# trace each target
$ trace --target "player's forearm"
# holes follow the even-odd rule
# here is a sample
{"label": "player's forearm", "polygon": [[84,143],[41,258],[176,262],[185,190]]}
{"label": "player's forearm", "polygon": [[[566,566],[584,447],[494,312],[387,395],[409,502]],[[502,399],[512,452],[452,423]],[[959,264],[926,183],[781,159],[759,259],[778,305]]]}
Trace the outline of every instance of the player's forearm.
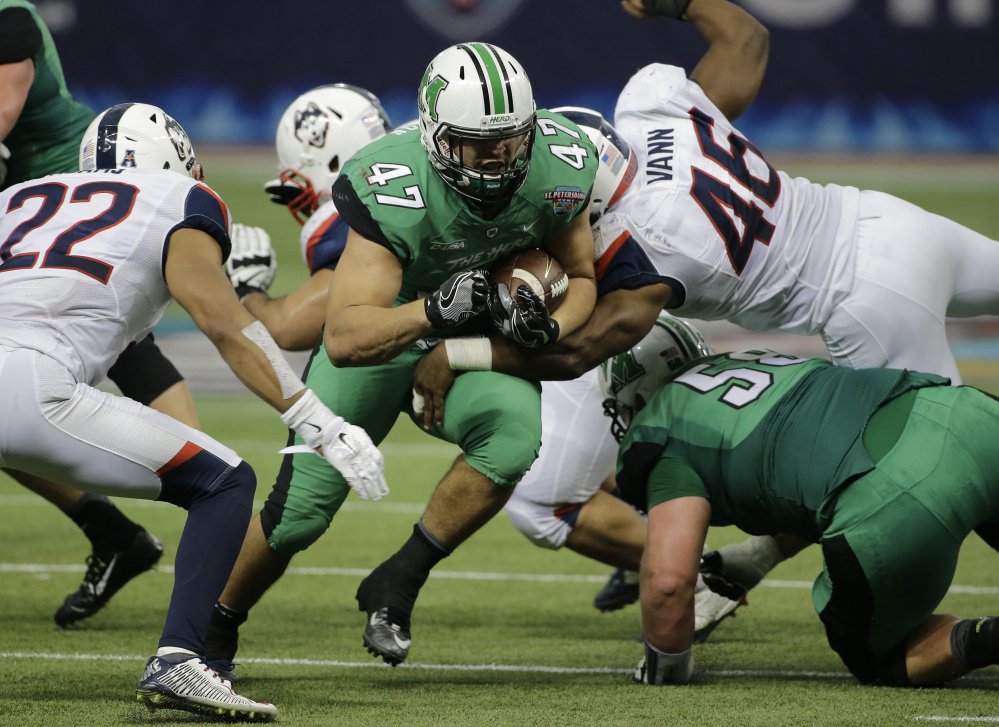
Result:
{"label": "player's forearm", "polygon": [[270,298],[264,293],[252,293],[244,298],[242,302],[249,312],[262,322],[282,349],[290,351],[310,350],[320,339],[325,313],[325,292],[320,296],[305,297],[296,292],[280,298]]}
{"label": "player's forearm", "polygon": [[691,77],[699,83],[707,95],[729,120],[735,120],[749,107],[759,91],[766,69],[769,50],[769,31],[748,12],[726,0],[692,0],[685,17],[694,25],[709,44],[707,52],[691,73]]}
{"label": "player's forearm", "polygon": [[505,339],[492,338],[492,369],[521,377],[542,380],[574,379],[611,357],[632,347],[649,331],[671,295],[671,289],[666,284],[653,284],[630,290],[622,289],[611,291],[598,299],[593,311],[583,326],[553,345],[535,349],[524,349]]}
{"label": "player's forearm", "polygon": [[[261,335],[267,332],[258,328],[256,332],[247,332],[247,327],[240,324],[230,325],[213,330],[205,330],[223,359],[237,377],[250,391],[280,412],[285,411],[304,387],[297,375],[292,371],[271,340],[273,348],[268,356],[266,341],[261,345]],[[248,317],[251,326],[253,321]]]}
{"label": "player's forearm", "polygon": [[395,357],[417,340],[431,333],[432,329],[424,311],[424,303],[422,299],[391,308],[367,305],[346,306],[328,318],[324,336],[324,344],[327,354],[334,365],[341,367],[373,365],[383,363]]}
{"label": "player's forearm", "polygon": [[596,301],[596,285],[593,277],[570,277],[565,299],[556,312],[551,316],[559,324],[559,339],[562,340],[582,326],[593,311]]}
{"label": "player's forearm", "polygon": [[647,642],[662,652],[679,654],[692,646],[694,629],[693,587],[679,587],[659,581],[654,575],[643,573],[641,587],[641,603],[643,636]]}

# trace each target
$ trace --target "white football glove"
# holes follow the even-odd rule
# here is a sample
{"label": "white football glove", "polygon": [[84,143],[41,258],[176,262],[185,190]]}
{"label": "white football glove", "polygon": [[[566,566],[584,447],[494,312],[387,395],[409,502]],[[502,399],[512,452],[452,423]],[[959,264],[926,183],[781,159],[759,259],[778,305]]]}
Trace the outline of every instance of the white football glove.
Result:
{"label": "white football glove", "polygon": [[[302,397],[280,416],[283,422],[301,436],[308,448],[318,454],[322,451],[322,456],[343,475],[349,486],[363,499],[378,500],[389,492],[383,470],[384,464],[382,455],[364,430],[348,423],[328,409],[310,388],[306,390]],[[285,452],[303,451],[295,446],[280,451]]]}
{"label": "white football glove", "polygon": [[269,235],[263,228],[233,223],[230,235],[232,249],[225,266],[226,273],[241,300],[247,295],[253,292],[266,292],[273,282],[276,272],[276,256]]}
{"label": "white football glove", "polygon": [[324,432],[324,455],[327,461],[341,473],[361,499],[377,500],[388,494],[388,486],[384,476],[384,465],[383,456],[362,428],[345,422],[337,431],[330,429]]}
{"label": "white football glove", "polygon": [[678,654],[671,654],[660,651],[645,641],[645,657],[638,664],[632,678],[633,683],[653,685],[682,684],[689,682],[693,672],[694,661],[692,652],[690,648]]}

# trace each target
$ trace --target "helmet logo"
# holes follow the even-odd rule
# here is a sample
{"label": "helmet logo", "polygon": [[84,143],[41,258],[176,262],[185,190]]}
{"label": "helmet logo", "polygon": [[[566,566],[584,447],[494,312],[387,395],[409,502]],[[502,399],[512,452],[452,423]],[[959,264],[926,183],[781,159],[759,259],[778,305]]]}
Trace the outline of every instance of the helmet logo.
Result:
{"label": "helmet logo", "polygon": [[629,384],[639,379],[646,373],[646,369],[638,362],[633,352],[629,351],[612,360],[609,372],[609,378],[611,382],[611,391],[616,394]]}
{"label": "helmet logo", "polygon": [[448,81],[439,75],[435,76],[425,84],[420,100],[425,102],[427,112],[432,121],[436,123],[439,119],[437,108],[439,97],[441,93],[448,85]]}
{"label": "helmet logo", "polygon": [[175,148],[178,158],[182,161],[186,160],[188,152],[187,147],[189,144],[186,134],[178,122],[171,117],[164,114],[165,127],[169,138]]}
{"label": "helmet logo", "polygon": [[294,117],[295,137],[300,141],[314,147],[321,148],[325,145],[329,124],[328,116],[314,101],[310,101],[304,110],[296,110]]}

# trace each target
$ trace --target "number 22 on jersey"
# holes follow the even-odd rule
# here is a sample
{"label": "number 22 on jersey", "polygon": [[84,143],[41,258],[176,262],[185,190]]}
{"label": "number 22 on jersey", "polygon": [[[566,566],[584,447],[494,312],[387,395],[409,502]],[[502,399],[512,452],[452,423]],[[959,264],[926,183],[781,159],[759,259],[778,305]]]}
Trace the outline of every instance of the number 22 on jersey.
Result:
{"label": "number 22 on jersey", "polygon": [[17,225],[0,245],[0,272],[37,267],[75,270],[106,285],[113,269],[112,265],[90,257],[70,254],[74,246],[118,224],[130,214],[138,189],[131,185],[118,182],[100,181],[81,185],[72,190],[68,204],[88,203],[98,194],[111,195],[107,205],[95,216],[78,222],[59,233],[48,247],[41,251],[14,253],[14,246],[31,247],[31,234],[43,228],[52,221],[61,207],[67,203],[67,185],[56,182],[45,183],[22,188],[11,197],[5,213],[11,214],[22,208],[29,200],[40,199],[41,203],[35,213]]}

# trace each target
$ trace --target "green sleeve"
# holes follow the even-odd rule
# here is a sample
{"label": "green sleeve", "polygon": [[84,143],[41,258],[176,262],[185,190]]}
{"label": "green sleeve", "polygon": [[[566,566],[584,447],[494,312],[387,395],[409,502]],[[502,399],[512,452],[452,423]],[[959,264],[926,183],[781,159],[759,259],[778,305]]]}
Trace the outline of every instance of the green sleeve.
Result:
{"label": "green sleeve", "polygon": [[680,460],[669,457],[664,457],[657,462],[650,473],[647,483],[647,506],[649,510],[654,506],[670,500],[688,496],[695,496],[709,499],[707,488],[698,474],[686,463]]}

